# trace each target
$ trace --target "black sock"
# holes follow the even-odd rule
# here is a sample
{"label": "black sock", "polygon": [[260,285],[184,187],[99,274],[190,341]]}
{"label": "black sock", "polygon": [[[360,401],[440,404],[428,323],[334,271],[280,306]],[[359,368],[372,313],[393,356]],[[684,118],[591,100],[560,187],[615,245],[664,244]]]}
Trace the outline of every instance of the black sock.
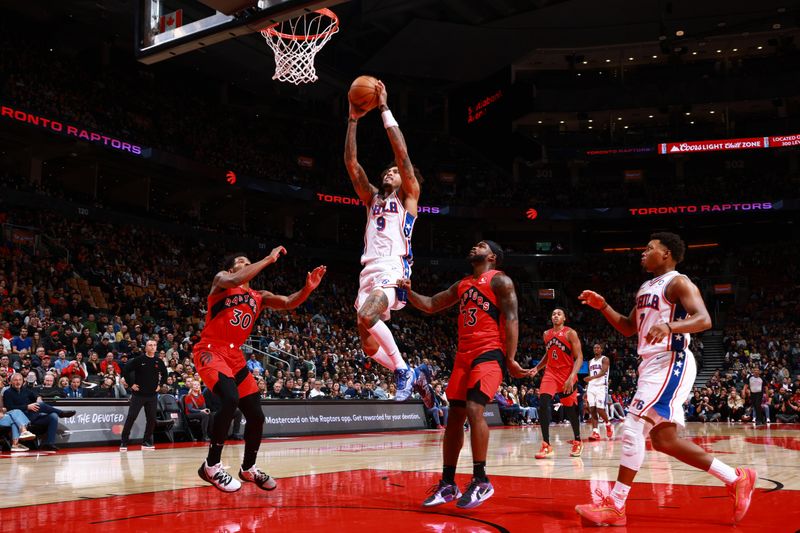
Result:
{"label": "black sock", "polygon": [[209,447],[209,450],[206,462],[208,466],[213,466],[221,462],[221,455],[224,444],[216,444],[212,443]]}
{"label": "black sock", "polygon": [[581,440],[580,433],[580,426],[579,422],[578,405],[573,406],[565,407],[565,414],[569,421],[572,427],[574,436],[574,440],[579,441]]}
{"label": "black sock", "polygon": [[455,480],[454,478],[456,471],[456,466],[452,466],[444,465],[443,468],[442,480],[446,483],[455,484]]}
{"label": "black sock", "polygon": [[241,467],[243,470],[247,470],[251,468],[255,464],[257,457],[258,449],[253,450],[245,450],[243,457],[243,461]]}
{"label": "black sock", "polygon": [[543,441],[549,444],[549,427],[552,415],[551,406],[552,396],[543,393],[540,397],[539,418]]}
{"label": "black sock", "polygon": [[480,481],[486,481],[487,479],[485,470],[486,462],[482,461],[483,462],[473,462],[473,477]]}

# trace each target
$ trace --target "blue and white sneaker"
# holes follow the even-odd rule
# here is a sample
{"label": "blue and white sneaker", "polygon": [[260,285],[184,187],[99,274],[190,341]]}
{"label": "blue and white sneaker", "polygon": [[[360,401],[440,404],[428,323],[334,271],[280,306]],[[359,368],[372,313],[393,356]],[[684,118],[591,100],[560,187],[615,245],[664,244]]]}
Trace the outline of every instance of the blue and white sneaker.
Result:
{"label": "blue and white sneaker", "polygon": [[396,369],[394,373],[395,377],[396,390],[395,401],[399,402],[407,400],[411,396],[415,379],[415,372],[409,368],[405,369]]}
{"label": "blue and white sneaker", "polygon": [[422,505],[425,507],[431,507],[436,506],[453,501],[461,497],[462,495],[457,486],[457,485],[440,480],[438,484],[432,487],[429,491],[429,496],[424,501]]}
{"label": "blue and white sneaker", "polygon": [[464,493],[458,500],[455,506],[462,509],[471,509],[480,505],[494,494],[494,490],[492,485],[488,479],[485,481],[480,481],[475,478],[473,478]]}

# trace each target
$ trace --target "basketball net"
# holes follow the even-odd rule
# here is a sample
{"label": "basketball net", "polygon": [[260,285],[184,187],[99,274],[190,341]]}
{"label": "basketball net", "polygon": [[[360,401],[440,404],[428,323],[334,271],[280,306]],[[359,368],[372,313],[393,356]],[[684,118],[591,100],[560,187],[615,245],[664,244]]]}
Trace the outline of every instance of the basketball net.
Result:
{"label": "basketball net", "polygon": [[315,82],[318,78],[315,71],[314,58],[317,53],[339,29],[339,21],[337,15],[328,9],[321,9],[295,18],[274,24],[260,31],[274,53],[276,68],[272,79],[298,85],[304,83]]}

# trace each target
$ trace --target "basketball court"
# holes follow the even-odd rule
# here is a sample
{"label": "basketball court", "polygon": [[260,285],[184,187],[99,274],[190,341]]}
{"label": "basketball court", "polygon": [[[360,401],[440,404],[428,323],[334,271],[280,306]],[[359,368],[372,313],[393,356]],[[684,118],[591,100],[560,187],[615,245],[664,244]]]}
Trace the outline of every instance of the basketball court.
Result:
{"label": "basketball court", "polygon": [[[277,530],[317,531],[332,527],[364,528],[390,532],[468,532],[579,531],[582,526],[572,507],[588,501],[598,489],[606,493],[615,479],[621,447],[619,439],[586,442],[581,459],[568,457],[570,431],[565,425],[553,428],[556,458],[538,461],[533,458],[541,439],[538,426],[492,429],[487,470],[496,489],[495,496],[474,511],[460,511],[452,504],[426,509],[419,505],[440,476],[442,431],[420,431],[264,440],[257,463],[279,481],[276,491],[265,492],[248,483],[237,493],[223,494],[199,479],[196,470],[205,457],[206,447],[200,444],[159,444],[156,451],[141,451],[133,445],[126,454],[110,448],[63,451],[53,454],[17,454],[0,458],[0,477],[6,480],[2,516],[8,530],[48,531],[63,527],[65,516],[70,518],[70,531],[99,525],[106,531],[208,531],[221,532]],[[742,425],[689,423],[686,435],[730,464],[757,468],[759,478],[751,509],[736,531],[794,532],[800,527],[800,425],[775,425],[765,428]],[[729,531],[733,502],[716,478],[649,450],[628,503],[628,531],[669,531],[684,527],[696,527],[706,531]],[[461,455],[457,482],[467,484],[472,470],[468,445]],[[244,445],[231,443],[224,449],[223,464],[238,465]]]}

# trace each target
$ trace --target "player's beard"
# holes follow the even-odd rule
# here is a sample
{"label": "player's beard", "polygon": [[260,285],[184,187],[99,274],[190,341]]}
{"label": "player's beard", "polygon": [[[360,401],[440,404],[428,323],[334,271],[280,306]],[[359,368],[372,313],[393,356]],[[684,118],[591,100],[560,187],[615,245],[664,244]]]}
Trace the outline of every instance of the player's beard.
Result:
{"label": "player's beard", "polygon": [[467,256],[467,260],[470,264],[475,265],[485,262],[488,257],[488,254],[480,255],[482,254],[477,254],[475,255],[469,255]]}

